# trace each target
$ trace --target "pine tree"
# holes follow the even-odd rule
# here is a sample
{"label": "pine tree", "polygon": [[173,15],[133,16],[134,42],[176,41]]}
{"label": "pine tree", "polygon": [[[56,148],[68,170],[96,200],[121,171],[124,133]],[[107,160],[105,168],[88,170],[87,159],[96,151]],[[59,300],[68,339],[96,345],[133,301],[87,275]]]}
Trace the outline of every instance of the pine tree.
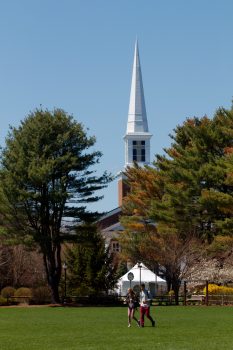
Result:
{"label": "pine tree", "polygon": [[6,140],[6,146],[1,155],[1,188],[3,192],[1,206],[1,215],[4,220],[4,226],[10,235],[18,240],[33,242],[39,246],[42,253],[48,282],[52,292],[53,302],[59,302],[59,293],[58,288],[61,276],[61,244],[66,237],[62,227],[64,218],[72,218],[76,223],[89,222],[95,221],[99,213],[90,213],[86,208],[86,203],[98,201],[101,197],[96,195],[95,192],[105,187],[110,180],[110,176],[105,173],[101,176],[95,176],[91,167],[97,164],[101,156],[100,152],[91,150],[95,143],[95,137],[88,137],[81,123],[76,122],[73,117],[58,108],[52,111],[37,109],[36,111],[28,115],[18,128],[12,127]]}
{"label": "pine tree", "polygon": [[114,288],[117,280],[116,271],[116,267],[113,262],[113,258],[109,251],[105,246],[105,241],[101,235],[94,226],[88,226],[82,233],[81,237],[78,231],[77,234],[78,241],[69,248],[68,248],[66,255],[66,259],[68,268],[68,286],[71,293],[76,293],[79,295],[97,295],[102,292],[108,293],[108,291]]}

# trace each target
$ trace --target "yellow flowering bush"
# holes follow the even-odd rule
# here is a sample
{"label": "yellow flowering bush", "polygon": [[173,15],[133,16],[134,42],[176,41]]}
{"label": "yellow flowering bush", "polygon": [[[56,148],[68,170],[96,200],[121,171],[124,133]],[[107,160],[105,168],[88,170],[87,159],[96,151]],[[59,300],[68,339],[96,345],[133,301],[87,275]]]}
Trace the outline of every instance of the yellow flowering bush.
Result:
{"label": "yellow flowering bush", "polygon": [[[220,295],[233,294],[233,288],[231,287],[224,286],[220,286],[213,284],[209,284],[208,287],[208,293],[211,295]],[[206,286],[203,291],[206,296]]]}

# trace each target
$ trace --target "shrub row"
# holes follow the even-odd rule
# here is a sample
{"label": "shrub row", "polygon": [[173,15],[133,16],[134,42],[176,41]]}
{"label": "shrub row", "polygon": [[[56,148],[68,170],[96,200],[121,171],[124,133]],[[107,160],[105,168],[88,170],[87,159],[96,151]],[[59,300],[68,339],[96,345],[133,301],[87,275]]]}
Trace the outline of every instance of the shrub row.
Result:
{"label": "shrub row", "polygon": [[[233,294],[233,288],[231,287],[224,286],[220,286],[213,284],[209,284],[208,287],[208,293],[211,295],[224,295]],[[205,287],[203,291],[204,293],[205,295],[206,293],[206,289]]]}
{"label": "shrub row", "polygon": [[49,303],[51,298],[51,295],[49,290],[47,287],[43,286],[31,289],[29,288],[23,287],[16,289],[10,286],[7,286],[1,290],[0,299],[0,305],[15,304],[23,303],[34,304],[42,304]]}

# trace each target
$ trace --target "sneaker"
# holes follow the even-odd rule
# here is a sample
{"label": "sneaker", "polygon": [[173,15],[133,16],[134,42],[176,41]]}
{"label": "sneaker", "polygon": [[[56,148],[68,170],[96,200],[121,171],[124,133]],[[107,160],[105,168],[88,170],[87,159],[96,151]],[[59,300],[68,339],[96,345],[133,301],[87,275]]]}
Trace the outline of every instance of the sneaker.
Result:
{"label": "sneaker", "polygon": [[128,328],[131,327],[131,324],[128,324]]}
{"label": "sneaker", "polygon": [[137,324],[137,326],[140,327],[140,321],[138,319]]}
{"label": "sneaker", "polygon": [[152,323],[152,327],[155,327],[155,321],[153,319]]}

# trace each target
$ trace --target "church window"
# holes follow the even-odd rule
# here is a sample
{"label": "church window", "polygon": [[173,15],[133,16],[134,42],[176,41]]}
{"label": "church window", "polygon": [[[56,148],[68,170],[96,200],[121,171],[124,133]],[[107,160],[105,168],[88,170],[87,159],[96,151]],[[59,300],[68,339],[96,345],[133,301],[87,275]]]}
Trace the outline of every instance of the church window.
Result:
{"label": "church window", "polygon": [[145,162],[145,142],[144,140],[142,141],[133,141],[133,161],[140,162]]}

